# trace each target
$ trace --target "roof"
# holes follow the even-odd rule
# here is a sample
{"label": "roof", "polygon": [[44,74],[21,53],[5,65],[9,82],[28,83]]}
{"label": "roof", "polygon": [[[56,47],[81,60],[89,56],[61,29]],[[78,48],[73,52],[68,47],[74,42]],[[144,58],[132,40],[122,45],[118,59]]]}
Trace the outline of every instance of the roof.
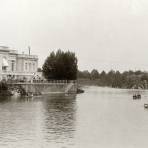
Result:
{"label": "roof", "polygon": [[9,52],[11,54],[17,54],[17,50],[10,49],[9,47],[5,46],[0,46],[0,51],[5,52]]}
{"label": "roof", "polygon": [[25,58],[34,59],[38,60],[38,56],[37,55],[33,55],[23,54],[17,54],[18,58]]}
{"label": "roof", "polygon": [[20,54],[18,54],[17,50],[11,49],[9,47],[5,46],[0,46],[0,52],[7,52],[9,54],[13,54],[17,55],[18,58],[28,58],[38,60],[38,56],[36,55]]}

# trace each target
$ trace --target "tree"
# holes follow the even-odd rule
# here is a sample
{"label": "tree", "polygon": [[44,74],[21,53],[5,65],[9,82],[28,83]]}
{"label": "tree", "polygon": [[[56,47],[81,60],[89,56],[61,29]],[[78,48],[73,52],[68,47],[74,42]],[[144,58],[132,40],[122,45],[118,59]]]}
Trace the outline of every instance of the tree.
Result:
{"label": "tree", "polygon": [[146,80],[148,83],[148,74],[143,74],[141,77],[142,82],[143,81]]}
{"label": "tree", "polygon": [[41,68],[37,68],[37,72],[42,72],[42,69]]}
{"label": "tree", "polygon": [[106,79],[106,72],[104,71],[103,70],[100,74],[100,80],[103,81]]}
{"label": "tree", "polygon": [[55,54],[55,52],[51,52],[51,53],[46,59],[43,65],[42,69],[44,77],[48,80],[50,79],[63,80],[76,80],[77,78],[77,56],[76,58],[75,53],[69,51],[65,52],[64,52],[59,49]]}
{"label": "tree", "polygon": [[90,74],[88,70],[84,70],[83,73],[83,78],[91,79],[90,78]]}
{"label": "tree", "polygon": [[77,76],[79,78],[83,78],[83,72],[79,70],[78,69]]}
{"label": "tree", "polygon": [[138,70],[136,72],[135,70],[135,75],[141,75],[142,73],[142,71]]}
{"label": "tree", "polygon": [[118,88],[116,87],[121,88],[122,86],[122,80],[121,73],[118,71],[116,71],[114,75],[114,81],[113,79],[112,87],[115,87]]}
{"label": "tree", "polygon": [[99,78],[99,72],[95,69],[92,70],[90,76],[91,74],[91,79],[93,79],[94,80]]}
{"label": "tree", "polygon": [[115,80],[115,71],[114,70],[110,70],[107,75],[106,77],[107,85],[113,86],[113,84]]}

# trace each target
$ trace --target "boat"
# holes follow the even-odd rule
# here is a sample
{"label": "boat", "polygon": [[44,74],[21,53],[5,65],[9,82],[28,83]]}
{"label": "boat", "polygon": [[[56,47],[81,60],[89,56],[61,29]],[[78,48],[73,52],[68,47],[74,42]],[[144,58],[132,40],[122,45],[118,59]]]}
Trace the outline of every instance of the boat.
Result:
{"label": "boat", "polygon": [[141,99],[141,95],[139,94],[134,94],[133,97],[133,99]]}
{"label": "boat", "polygon": [[84,93],[84,90],[78,88],[77,90],[77,94]]}
{"label": "boat", "polygon": [[148,108],[148,104],[144,104],[144,108]]}

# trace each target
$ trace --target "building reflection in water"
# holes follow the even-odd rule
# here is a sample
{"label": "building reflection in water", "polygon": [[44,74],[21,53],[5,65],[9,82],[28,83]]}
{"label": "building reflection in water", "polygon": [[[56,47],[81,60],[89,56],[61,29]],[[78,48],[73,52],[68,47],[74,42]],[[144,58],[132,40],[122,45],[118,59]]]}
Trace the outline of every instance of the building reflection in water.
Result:
{"label": "building reflection in water", "polygon": [[[4,137],[0,141],[0,145],[4,144],[8,146],[12,145],[12,139],[14,147],[18,147],[18,145],[28,146],[37,147],[50,147],[54,146],[55,147],[60,145],[64,146],[69,147],[74,144],[73,139],[74,141],[76,114],[76,104],[75,95],[70,95],[59,94],[55,95],[45,96],[30,98],[2,98],[0,100],[0,108],[1,106],[0,118],[2,122],[0,124],[0,137]],[[10,138],[11,140],[6,140]]]}

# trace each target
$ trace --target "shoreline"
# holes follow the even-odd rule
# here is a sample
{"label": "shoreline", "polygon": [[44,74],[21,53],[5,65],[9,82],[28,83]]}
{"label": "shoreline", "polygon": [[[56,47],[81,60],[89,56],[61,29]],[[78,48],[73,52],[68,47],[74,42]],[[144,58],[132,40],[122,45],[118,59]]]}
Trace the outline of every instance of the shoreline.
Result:
{"label": "shoreline", "polygon": [[104,87],[118,89],[123,89],[136,90],[148,90],[147,88],[131,88],[133,87],[129,88],[125,86],[123,87],[115,87],[107,85],[101,85],[99,82],[99,80],[83,79],[78,79],[77,83],[78,81],[78,86],[80,86],[80,88],[84,86],[93,86]]}

